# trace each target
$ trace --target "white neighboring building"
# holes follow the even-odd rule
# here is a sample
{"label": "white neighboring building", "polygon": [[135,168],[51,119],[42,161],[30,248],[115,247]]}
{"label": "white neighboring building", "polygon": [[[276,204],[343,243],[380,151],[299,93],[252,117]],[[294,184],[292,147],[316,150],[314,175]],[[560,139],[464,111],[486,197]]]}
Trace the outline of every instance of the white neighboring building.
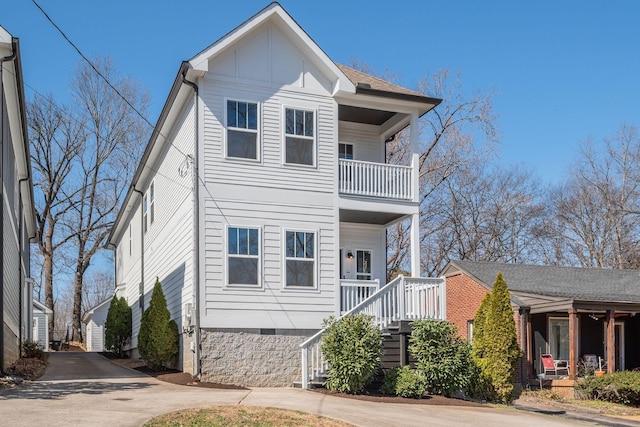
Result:
{"label": "white neighboring building", "polygon": [[[320,329],[324,318],[341,313],[386,283],[386,227],[405,220],[411,221],[411,275],[420,277],[419,220],[419,117],[435,107],[440,101],[334,63],[280,5],[274,2],[210,46],[182,64],[108,241],[115,252],[116,283],[133,309],[133,334],[131,350],[135,356],[141,313],[147,308],[156,278],[162,283],[169,309],[182,334],[179,368],[207,381],[256,386],[287,386],[301,377],[300,343]],[[386,145],[405,127],[410,129],[409,155],[405,165],[386,164]]]}
{"label": "white neighboring building", "polygon": [[83,322],[85,326],[86,335],[85,336],[86,350],[92,352],[101,352],[105,351],[105,325],[108,312],[112,298],[109,298],[87,311],[87,312],[83,317]]}
{"label": "white neighboring building", "polygon": [[49,336],[48,323],[50,318],[53,314],[53,311],[40,302],[34,299],[33,304],[32,332],[31,337],[32,340],[37,342],[44,351],[49,351]]}
{"label": "white neighboring building", "polygon": [[30,240],[36,236],[36,224],[34,208],[29,147],[27,132],[26,115],[19,41],[0,26],[0,203],[0,321],[0,370],[7,367],[21,356],[21,343],[32,338],[32,306],[33,282],[30,278]]}

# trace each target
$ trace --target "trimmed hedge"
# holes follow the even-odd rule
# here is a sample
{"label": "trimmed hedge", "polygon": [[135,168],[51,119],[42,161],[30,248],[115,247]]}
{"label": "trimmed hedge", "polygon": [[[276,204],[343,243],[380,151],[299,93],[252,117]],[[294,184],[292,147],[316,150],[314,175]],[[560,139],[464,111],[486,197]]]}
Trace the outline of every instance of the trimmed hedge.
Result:
{"label": "trimmed hedge", "polygon": [[381,393],[388,395],[394,395],[407,398],[421,398],[427,390],[427,384],[426,379],[422,373],[407,366],[395,367],[386,372],[381,389]]}
{"label": "trimmed hedge", "polygon": [[138,349],[141,357],[147,364],[152,369],[156,370],[165,368],[167,364],[177,361],[179,350],[179,332],[176,323],[170,319],[170,315],[160,281],[156,281],[152,294],[149,308],[142,314],[138,339]]}
{"label": "trimmed hedge", "polygon": [[576,388],[582,397],[586,398],[611,402],[634,406],[640,406],[640,372],[634,371],[622,371],[604,375],[600,377],[592,376],[587,377],[577,384]]}

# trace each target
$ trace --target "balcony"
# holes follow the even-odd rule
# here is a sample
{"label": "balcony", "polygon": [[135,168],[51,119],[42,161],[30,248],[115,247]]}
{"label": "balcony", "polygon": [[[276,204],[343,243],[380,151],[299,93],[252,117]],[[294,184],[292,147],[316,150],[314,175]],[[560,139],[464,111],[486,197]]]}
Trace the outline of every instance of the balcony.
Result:
{"label": "balcony", "polygon": [[340,194],[380,198],[404,200],[413,200],[414,195],[413,176],[413,169],[408,166],[403,166],[343,159],[339,159],[339,190]]}

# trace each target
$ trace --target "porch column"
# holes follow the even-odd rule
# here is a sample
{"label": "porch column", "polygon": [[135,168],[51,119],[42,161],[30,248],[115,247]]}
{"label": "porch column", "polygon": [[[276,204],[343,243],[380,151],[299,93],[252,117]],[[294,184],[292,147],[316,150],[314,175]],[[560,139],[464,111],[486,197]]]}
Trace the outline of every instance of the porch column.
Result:
{"label": "porch column", "polygon": [[521,362],[522,371],[521,374],[521,383],[525,386],[526,381],[529,377],[529,362],[530,354],[529,335],[528,331],[529,319],[529,310],[525,309],[520,309],[519,313],[520,315],[520,347],[523,353],[523,359]]}
{"label": "porch column", "polygon": [[606,310],[607,332],[606,330],[607,337],[606,341],[607,363],[607,372],[611,373],[615,372],[615,310]]}
{"label": "porch column", "polygon": [[411,220],[411,277],[420,277],[420,233],[419,229],[420,217],[419,213],[417,214],[413,214]]}
{"label": "porch column", "polygon": [[532,351],[533,347],[533,343],[532,342],[533,338],[532,333],[532,326],[531,313],[529,312],[527,313],[526,326],[527,350],[527,364],[529,379],[534,378],[533,357],[534,351]]}
{"label": "porch column", "polygon": [[575,308],[571,308],[568,310],[569,318],[569,379],[575,379],[576,375],[576,371],[578,366],[577,356],[578,350],[578,322],[577,311]]}
{"label": "porch column", "polygon": [[410,137],[411,159],[411,163],[413,178],[413,202],[420,202],[420,188],[419,184],[420,178],[419,179],[420,171],[420,158],[419,135],[419,118],[417,113],[412,113],[410,123]]}

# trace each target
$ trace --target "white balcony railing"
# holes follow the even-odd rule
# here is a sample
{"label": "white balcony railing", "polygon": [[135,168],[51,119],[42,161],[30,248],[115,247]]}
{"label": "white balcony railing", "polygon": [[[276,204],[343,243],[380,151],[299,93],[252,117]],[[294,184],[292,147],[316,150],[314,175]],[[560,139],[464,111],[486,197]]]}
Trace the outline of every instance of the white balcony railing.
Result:
{"label": "white balcony railing", "polygon": [[[391,282],[380,288],[371,295],[342,315],[364,313],[372,316],[372,321],[381,329],[387,328],[390,323],[405,320],[431,319],[446,320],[446,291],[444,278],[407,278],[400,276]],[[325,330],[323,329],[301,344],[302,378],[302,387],[307,389],[311,380],[326,373],[328,368],[320,349],[323,334]]]}
{"label": "white balcony railing", "polygon": [[343,159],[339,159],[339,192],[344,194],[408,200],[413,200],[413,171],[411,167],[388,164],[376,163]]}
{"label": "white balcony railing", "polygon": [[341,314],[347,312],[375,293],[379,288],[379,280],[344,280],[340,280],[341,297],[340,301],[341,307]]}

